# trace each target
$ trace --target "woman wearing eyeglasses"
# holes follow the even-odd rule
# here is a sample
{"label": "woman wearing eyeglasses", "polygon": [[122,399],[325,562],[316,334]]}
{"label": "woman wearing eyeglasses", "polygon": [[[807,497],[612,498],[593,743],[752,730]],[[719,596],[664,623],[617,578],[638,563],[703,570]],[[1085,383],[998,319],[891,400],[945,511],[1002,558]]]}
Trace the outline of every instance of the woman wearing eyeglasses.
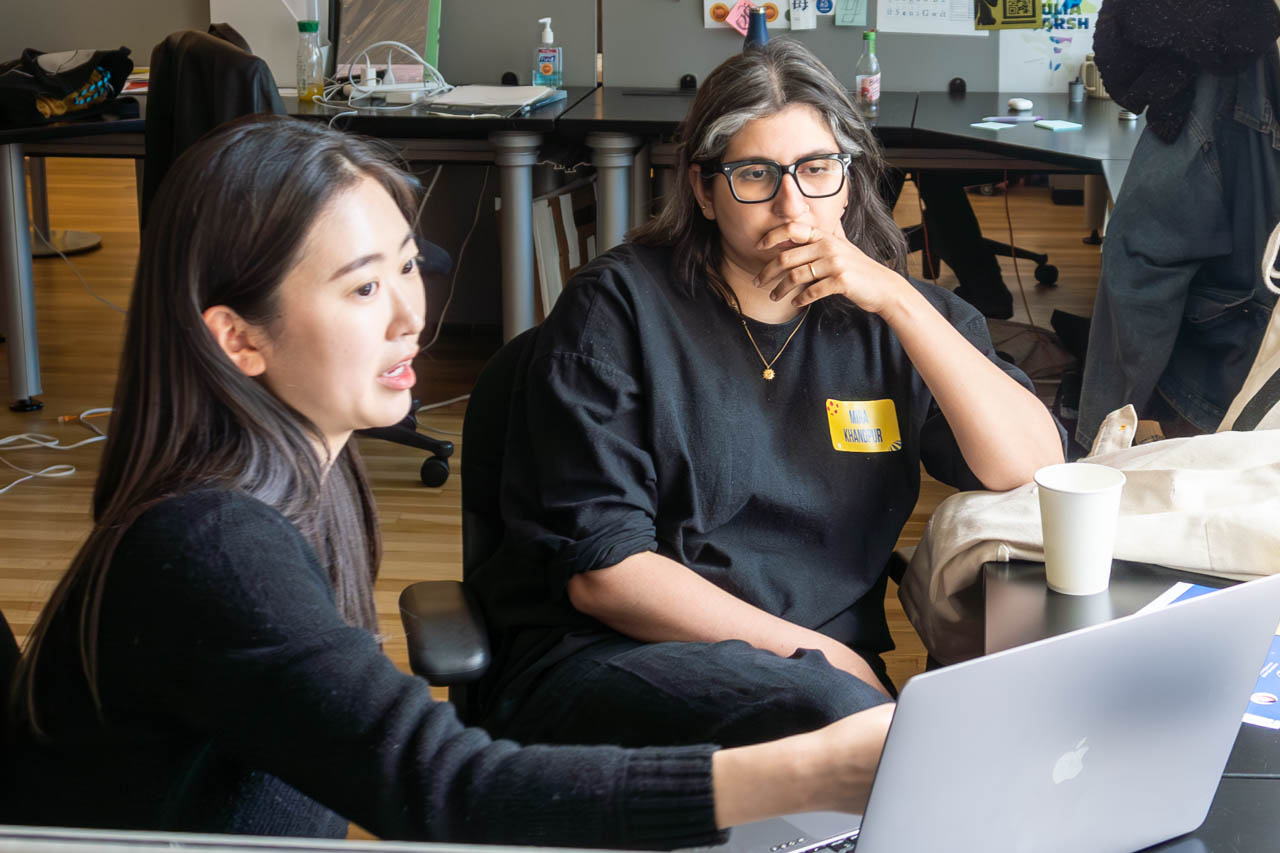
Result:
{"label": "woman wearing eyeglasses", "polygon": [[681,127],[678,169],[683,178],[657,217],[580,271],[536,336],[513,407],[503,486],[508,535],[500,552],[472,576],[495,630],[495,664],[478,697],[489,728],[522,741],[743,744],[810,729],[890,699],[881,654],[892,647],[883,609],[888,557],[918,498],[921,462],[934,477],[961,488],[1009,489],[1029,481],[1037,468],[1063,459],[1062,435],[1023,374],[995,356],[982,316],[944,289],[906,278],[904,240],[875,191],[882,163],[877,144],[831,73],[799,43],[779,39],[726,61],[707,78]]}

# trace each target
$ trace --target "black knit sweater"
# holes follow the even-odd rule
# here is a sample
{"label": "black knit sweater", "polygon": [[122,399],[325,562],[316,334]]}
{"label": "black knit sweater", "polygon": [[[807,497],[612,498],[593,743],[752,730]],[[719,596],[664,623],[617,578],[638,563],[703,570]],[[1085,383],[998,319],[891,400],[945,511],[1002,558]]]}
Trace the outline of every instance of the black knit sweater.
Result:
{"label": "black knit sweater", "polygon": [[433,701],[425,682],[397,671],[367,631],[347,626],[339,616],[326,574],[297,530],[275,510],[244,496],[206,489],[166,501],[147,511],[128,531],[109,571],[102,613],[99,659],[103,716],[96,716],[80,673],[73,620],[64,613],[55,622],[37,675],[46,741],[18,728],[0,766],[0,823],[301,835],[341,835],[348,819],[383,837],[479,842],[664,847],[711,843],[722,836],[714,828],[709,746],[626,750],[610,747],[522,747],[461,726],[450,704]]}
{"label": "black knit sweater", "polygon": [[1200,73],[1234,74],[1251,64],[1261,51],[1272,47],[1280,34],[1280,16],[1273,0],[1107,0],[1099,10],[1093,44],[1096,63],[1110,98],[1133,112],[1147,111],[1147,123],[1163,142],[1172,142],[1179,136],[1192,104],[1195,80]]}

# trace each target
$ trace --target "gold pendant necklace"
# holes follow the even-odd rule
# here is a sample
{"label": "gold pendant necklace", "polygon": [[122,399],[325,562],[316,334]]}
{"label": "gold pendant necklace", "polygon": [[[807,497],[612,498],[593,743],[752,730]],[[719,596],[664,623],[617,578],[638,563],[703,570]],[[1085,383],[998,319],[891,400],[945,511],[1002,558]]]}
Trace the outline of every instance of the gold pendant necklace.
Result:
{"label": "gold pendant necklace", "polygon": [[813,304],[807,306],[804,314],[799,322],[788,336],[781,347],[772,359],[765,359],[749,329],[745,318],[735,297],[734,303],[742,326],[758,356],[764,365],[762,376],[765,381],[772,381],[776,375],[772,365],[777,361],[806,320]]}

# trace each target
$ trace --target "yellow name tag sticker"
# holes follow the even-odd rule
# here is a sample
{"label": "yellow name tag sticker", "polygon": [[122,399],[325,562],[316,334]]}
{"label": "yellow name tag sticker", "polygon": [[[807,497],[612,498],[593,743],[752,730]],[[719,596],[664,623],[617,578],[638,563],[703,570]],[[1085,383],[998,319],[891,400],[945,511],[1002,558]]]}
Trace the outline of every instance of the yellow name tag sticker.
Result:
{"label": "yellow name tag sticker", "polygon": [[844,401],[827,399],[826,406],[832,442],[835,450],[845,452],[875,453],[901,450],[902,444],[894,402],[890,399],[863,401]]}

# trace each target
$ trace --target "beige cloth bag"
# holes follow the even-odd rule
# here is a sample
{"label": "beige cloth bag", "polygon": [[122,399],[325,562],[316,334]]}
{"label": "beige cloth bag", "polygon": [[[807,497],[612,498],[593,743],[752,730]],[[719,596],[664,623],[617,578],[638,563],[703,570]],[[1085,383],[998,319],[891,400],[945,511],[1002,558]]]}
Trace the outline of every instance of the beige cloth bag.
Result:
{"label": "beige cloth bag", "polygon": [[[1280,429],[1280,311],[1274,309],[1258,353],[1242,388],[1233,401],[1218,431],[1237,429]],[[1280,271],[1275,270],[1275,263],[1280,247],[1280,224],[1269,237],[1261,267],[1263,281],[1268,289],[1280,295]]]}
{"label": "beige cloth bag", "polygon": [[[1120,469],[1126,474],[1114,556],[1240,580],[1280,571],[1280,429],[1220,433],[1130,446],[1138,422],[1132,405],[1109,414],[1100,429],[1088,461]],[[982,654],[983,623],[979,573],[985,561],[1043,560],[1038,498],[1034,482],[1007,492],[963,492],[944,500],[930,519],[898,591],[906,613],[935,660],[951,664]]]}

